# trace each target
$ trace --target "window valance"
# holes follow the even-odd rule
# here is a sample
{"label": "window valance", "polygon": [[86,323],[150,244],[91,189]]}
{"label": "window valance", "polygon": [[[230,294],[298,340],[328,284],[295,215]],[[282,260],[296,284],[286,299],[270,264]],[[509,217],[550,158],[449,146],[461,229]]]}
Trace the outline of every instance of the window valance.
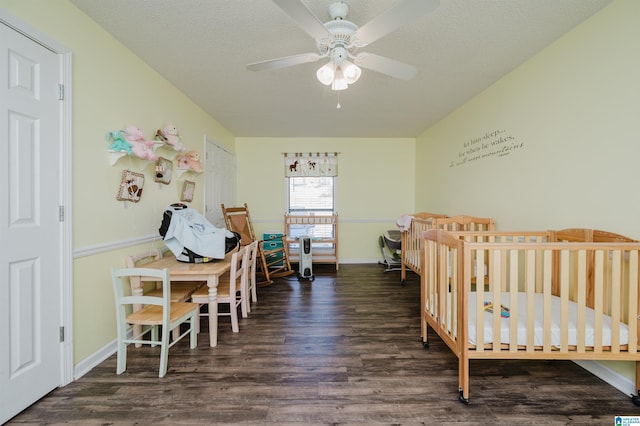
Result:
{"label": "window valance", "polygon": [[285,167],[285,177],[333,177],[338,175],[338,153],[284,153]]}

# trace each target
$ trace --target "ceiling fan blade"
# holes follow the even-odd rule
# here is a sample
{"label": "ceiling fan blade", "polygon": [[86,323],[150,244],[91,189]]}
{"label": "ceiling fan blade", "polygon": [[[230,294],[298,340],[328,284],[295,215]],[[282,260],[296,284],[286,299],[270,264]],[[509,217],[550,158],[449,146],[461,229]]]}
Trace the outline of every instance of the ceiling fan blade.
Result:
{"label": "ceiling fan blade", "polygon": [[370,53],[363,52],[357,55],[354,61],[356,65],[402,80],[409,80],[413,78],[417,75],[417,69],[410,65],[385,57]]}
{"label": "ceiling fan blade", "polygon": [[371,43],[396,30],[410,21],[428,12],[435,10],[440,4],[439,0],[403,0],[397,5],[379,15],[369,22],[361,27],[356,33],[357,39],[365,45]]}
{"label": "ceiling fan blade", "polygon": [[276,69],[307,63],[318,61],[322,56],[316,53],[305,53],[279,58],[249,64],[245,67],[251,71],[260,71]]}
{"label": "ceiling fan blade", "polygon": [[310,11],[310,9],[299,0],[272,0],[276,4],[288,14],[301,28],[315,39],[321,39],[330,35],[321,21]]}

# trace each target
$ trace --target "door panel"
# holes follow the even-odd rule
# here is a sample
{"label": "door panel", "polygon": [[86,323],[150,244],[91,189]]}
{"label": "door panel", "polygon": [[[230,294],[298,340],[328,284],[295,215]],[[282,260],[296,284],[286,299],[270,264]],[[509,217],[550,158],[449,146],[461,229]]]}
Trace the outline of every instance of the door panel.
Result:
{"label": "door panel", "polygon": [[61,347],[59,328],[62,324],[60,272],[61,265],[60,244],[60,224],[58,220],[60,174],[60,102],[57,95],[60,78],[59,56],[0,22],[0,169],[5,177],[0,180],[0,252],[0,401],[0,423],[4,422],[59,385],[62,379]]}
{"label": "door panel", "polygon": [[205,215],[208,220],[217,227],[222,228],[226,227],[221,209],[221,203],[228,207],[235,206],[236,198],[236,174],[235,155],[226,151],[212,141],[207,139],[206,144],[205,183]]}

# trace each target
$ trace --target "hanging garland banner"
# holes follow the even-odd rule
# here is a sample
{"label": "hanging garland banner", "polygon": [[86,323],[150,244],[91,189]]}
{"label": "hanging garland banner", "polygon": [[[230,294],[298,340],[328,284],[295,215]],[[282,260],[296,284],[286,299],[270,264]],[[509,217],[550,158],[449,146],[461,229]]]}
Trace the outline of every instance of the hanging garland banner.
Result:
{"label": "hanging garland banner", "polygon": [[284,153],[285,165],[285,177],[334,177],[338,175],[338,161],[337,157],[338,153]]}

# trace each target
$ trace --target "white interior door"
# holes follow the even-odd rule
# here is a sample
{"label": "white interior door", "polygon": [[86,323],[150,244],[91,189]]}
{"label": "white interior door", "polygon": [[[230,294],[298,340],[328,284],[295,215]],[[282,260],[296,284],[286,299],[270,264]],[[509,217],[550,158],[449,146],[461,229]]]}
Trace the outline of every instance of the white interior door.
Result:
{"label": "white interior door", "polygon": [[206,139],[205,174],[205,215],[208,220],[217,227],[225,227],[224,220],[221,209],[221,203],[230,208],[235,206],[236,198],[236,168],[235,155],[227,151],[209,139]]}
{"label": "white interior door", "polygon": [[0,22],[0,169],[3,173],[0,182],[0,274],[0,424],[9,419],[62,383],[62,356],[60,330],[62,324],[61,305],[61,227],[59,215],[61,146],[59,84],[61,80],[60,61],[58,55]]}

